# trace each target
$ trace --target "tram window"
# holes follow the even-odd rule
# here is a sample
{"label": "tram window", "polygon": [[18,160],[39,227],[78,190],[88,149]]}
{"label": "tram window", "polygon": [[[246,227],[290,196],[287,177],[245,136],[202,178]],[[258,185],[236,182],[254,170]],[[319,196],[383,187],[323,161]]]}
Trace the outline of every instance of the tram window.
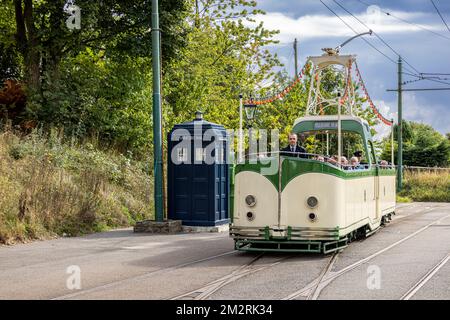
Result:
{"label": "tram window", "polygon": [[[338,152],[337,146],[338,146],[337,132],[334,130],[326,131],[310,131],[301,133],[306,137],[299,143],[306,148],[311,157],[317,156],[318,155],[328,157],[337,156]],[[341,155],[345,157],[348,161],[354,154],[354,152],[359,150],[365,150],[363,138],[360,134],[355,132],[343,131],[342,134]],[[362,162],[368,162],[368,158],[364,151],[363,151]]]}

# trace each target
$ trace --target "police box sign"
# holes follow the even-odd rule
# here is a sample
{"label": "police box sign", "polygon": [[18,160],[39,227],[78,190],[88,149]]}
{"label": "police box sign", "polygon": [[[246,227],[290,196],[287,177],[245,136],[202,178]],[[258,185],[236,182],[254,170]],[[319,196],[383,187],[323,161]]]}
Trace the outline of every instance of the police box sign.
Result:
{"label": "police box sign", "polygon": [[337,128],[338,126],[338,122],[336,121],[328,121],[324,122],[323,121],[319,122],[315,122],[314,125],[314,129],[318,129],[333,128]]}

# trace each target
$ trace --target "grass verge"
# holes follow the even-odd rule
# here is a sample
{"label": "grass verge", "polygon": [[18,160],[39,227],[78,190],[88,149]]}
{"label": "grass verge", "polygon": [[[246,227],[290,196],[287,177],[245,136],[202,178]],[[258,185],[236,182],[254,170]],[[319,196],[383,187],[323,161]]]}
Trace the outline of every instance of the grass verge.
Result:
{"label": "grass verge", "polygon": [[8,244],[36,239],[44,239],[60,236],[73,236],[133,225],[138,220],[152,218],[152,198],[153,188],[148,163],[134,161],[122,155],[100,150],[90,143],[80,144],[63,140],[62,135],[55,131],[45,135],[37,130],[24,138],[9,130],[3,130],[0,134],[0,243]]}

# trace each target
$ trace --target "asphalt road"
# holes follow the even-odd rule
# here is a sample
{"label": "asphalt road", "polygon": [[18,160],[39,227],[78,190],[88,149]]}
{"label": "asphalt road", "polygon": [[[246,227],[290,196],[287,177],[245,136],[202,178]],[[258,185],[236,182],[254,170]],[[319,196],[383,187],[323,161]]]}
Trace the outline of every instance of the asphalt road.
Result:
{"label": "asphalt road", "polygon": [[0,299],[240,299],[450,299],[450,203],[412,203],[398,206],[397,215],[389,225],[365,240],[352,243],[343,251],[335,255],[255,253],[241,253],[233,250],[233,242],[226,233],[210,233],[165,235],[133,234],[131,229],[113,231],[75,238],[64,238],[0,248]]}

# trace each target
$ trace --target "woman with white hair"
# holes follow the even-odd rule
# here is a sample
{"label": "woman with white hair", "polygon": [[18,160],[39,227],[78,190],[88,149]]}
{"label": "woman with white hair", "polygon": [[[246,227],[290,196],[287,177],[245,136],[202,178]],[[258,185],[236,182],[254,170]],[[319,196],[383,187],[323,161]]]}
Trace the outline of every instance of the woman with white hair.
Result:
{"label": "woman with white hair", "polygon": [[352,158],[351,156],[350,162],[350,166],[352,170],[357,170],[364,169],[364,167],[360,165],[360,164],[359,160],[357,156],[353,156]]}

